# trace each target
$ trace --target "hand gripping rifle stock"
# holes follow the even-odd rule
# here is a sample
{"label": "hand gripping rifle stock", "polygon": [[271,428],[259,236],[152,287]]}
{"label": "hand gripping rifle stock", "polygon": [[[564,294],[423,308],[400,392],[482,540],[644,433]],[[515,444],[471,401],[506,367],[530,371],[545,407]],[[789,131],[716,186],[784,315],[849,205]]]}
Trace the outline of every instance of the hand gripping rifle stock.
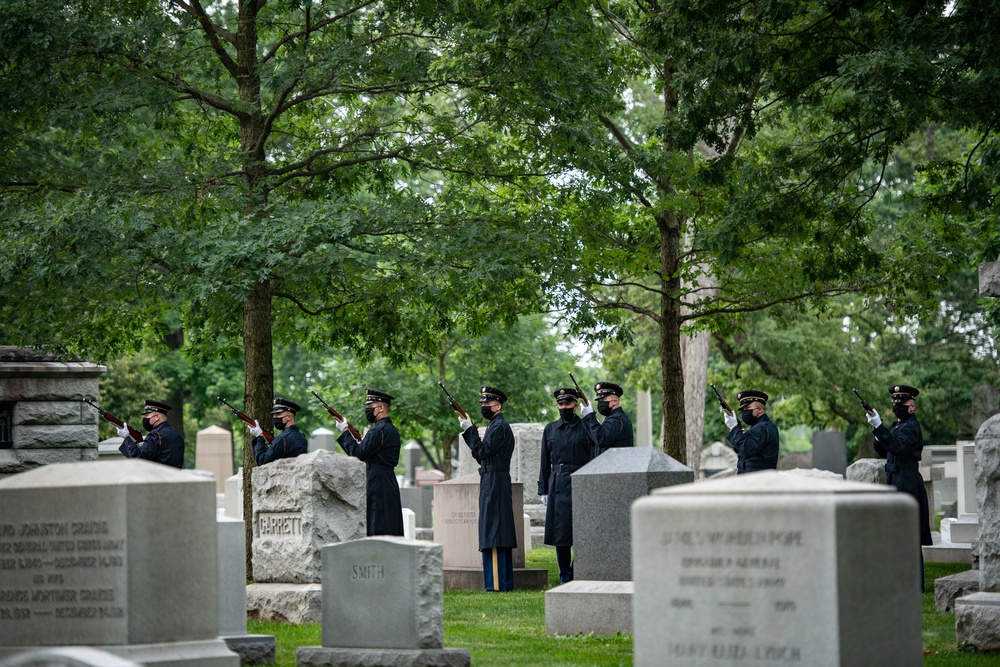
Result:
{"label": "hand gripping rifle stock", "polygon": [[575,386],[577,393],[583,404],[583,405],[588,406],[589,402],[580,387],[572,373],[569,374]]}
{"label": "hand gripping rifle stock", "polygon": [[439,387],[443,390],[447,397],[453,410],[461,417],[464,419],[469,419],[468,415],[459,405],[452,395],[448,391],[444,386],[443,383],[439,382]]}
{"label": "hand gripping rifle stock", "polygon": [[[257,423],[245,413],[229,404],[224,398],[218,397],[219,400],[225,405],[243,422],[250,427],[254,427]],[[273,442],[275,436],[267,430],[262,428],[262,437],[269,443]]]}
{"label": "hand gripping rifle stock", "polygon": [[[733,410],[729,407],[727,402],[717,390],[714,384],[710,384],[710,386],[714,392],[721,406],[726,413],[731,415],[735,414]],[[737,417],[737,425],[740,425],[740,421]]]}
{"label": "hand gripping rifle stock", "polygon": [[[121,428],[125,426],[125,422],[102,409],[99,406],[87,399],[83,401],[96,409],[100,416],[116,426],[117,428]],[[143,440],[142,435],[134,428],[129,425],[128,430],[129,434],[136,443],[141,443]]]}
{"label": "hand gripping rifle stock", "polygon": [[856,388],[852,392],[856,395],[865,411],[870,414],[874,414],[875,410],[859,393]]}
{"label": "hand gripping rifle stock", "polygon": [[[333,416],[336,421],[347,421],[338,412],[329,405],[315,392],[311,392],[320,402],[326,409],[331,416]],[[347,430],[356,441],[360,443],[362,439],[361,435],[356,428],[348,423]]]}

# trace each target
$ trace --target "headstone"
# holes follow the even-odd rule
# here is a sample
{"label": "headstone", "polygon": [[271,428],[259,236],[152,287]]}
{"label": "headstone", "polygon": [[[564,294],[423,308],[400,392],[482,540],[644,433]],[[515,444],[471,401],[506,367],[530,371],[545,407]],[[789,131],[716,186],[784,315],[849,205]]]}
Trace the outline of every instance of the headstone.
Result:
{"label": "headstone", "polygon": [[847,467],[845,477],[847,481],[884,485],[886,484],[885,465],[885,460],[876,458],[867,458],[863,459],[859,459]]}
{"label": "headstone", "polygon": [[321,546],[363,538],[366,534],[366,465],[354,457],[318,450],[294,458],[283,459],[252,469],[254,583],[247,587],[249,617],[261,620],[276,620],[294,623],[320,622]]}
{"label": "headstone", "polygon": [[[484,588],[482,558],[479,548],[478,526],[480,477],[478,473],[438,483],[434,488],[434,499],[433,508],[435,541],[443,546],[444,586],[446,590],[462,589],[479,590]],[[523,523],[515,520],[517,547],[513,550],[514,578],[515,589],[543,589],[548,583],[548,570],[525,568]],[[513,512],[515,517],[523,515],[523,484],[512,483]]]}
{"label": "headstone", "polygon": [[845,476],[847,464],[846,447],[846,438],[843,431],[820,430],[814,430],[812,436],[812,467],[822,470],[827,470]]}
{"label": "headstone", "polygon": [[[703,484],[680,485],[658,490],[634,503],[632,515],[634,598],[634,664],[638,667],[658,665],[780,664],[825,665],[922,665],[921,612],[916,501],[887,487],[763,471]],[[864,576],[859,576],[858,563],[864,563]]]}
{"label": "headstone", "polygon": [[410,441],[403,448],[404,472],[404,477],[408,485],[414,485],[416,478],[416,468],[422,464],[423,453],[419,446],[416,442]]}
{"label": "headstone", "polygon": [[197,432],[196,437],[196,453],[195,468],[208,471],[212,473],[216,482],[216,493],[223,493],[225,489],[225,480],[233,474],[233,449],[232,432],[214,425]]}
{"label": "headstone", "polygon": [[321,449],[328,451],[332,453],[336,451],[335,447],[337,443],[337,438],[335,433],[329,429],[321,427],[311,431],[308,443],[308,451],[315,451]]}
{"label": "headstone", "polygon": [[[514,423],[510,425],[514,436],[515,444],[510,465],[511,481],[523,484],[525,506],[541,506],[541,501],[537,494],[537,482],[541,453],[541,440],[545,425],[540,423]],[[479,464],[475,460],[464,440],[460,436],[459,478],[478,473]],[[480,427],[479,431],[480,437],[485,433],[485,427]]]}
{"label": "headstone", "polygon": [[976,496],[975,456],[975,442],[958,441],[956,445],[958,460],[958,517],[951,525],[950,535],[953,542],[970,544],[979,538],[978,507]]}
{"label": "headstone", "polygon": [[413,511],[404,507],[402,510],[402,514],[404,530],[404,538],[411,540],[415,540],[416,528],[415,515]]}
{"label": "headstone", "polygon": [[300,647],[295,655],[297,666],[358,665],[391,665],[395,667],[426,666],[467,667],[470,663],[469,649],[443,649],[443,600],[442,547],[436,544],[416,542],[396,537],[372,537],[351,542],[326,546],[322,549],[323,581],[322,647]]}
{"label": "headstone", "polygon": [[780,458],[777,464],[777,470],[782,471],[786,471],[796,469],[809,469],[813,468],[812,452],[798,451],[800,452],[790,452]]}
{"label": "headstone", "polygon": [[246,552],[245,545],[245,525],[243,521],[217,514],[219,590],[219,634],[230,650],[239,655],[241,664],[274,664],[276,659],[276,643],[273,635],[247,634]]}
{"label": "headstone", "polygon": [[1000,392],[993,386],[986,384],[979,384],[972,389],[972,397],[970,409],[959,414],[958,419],[958,437],[974,437],[981,425],[987,419],[1000,411]]}
{"label": "headstone", "polygon": [[636,499],[647,495],[655,488],[693,482],[694,471],[653,447],[612,448],[572,474],[574,561],[574,580],[545,592],[546,633],[568,635],[593,633],[598,635],[631,634],[632,570],[630,509]]}
{"label": "headstone", "polygon": [[640,390],[637,389],[635,433],[635,446],[640,447],[647,447],[652,446],[652,434],[653,430],[652,423],[651,390]]}
{"label": "headstone", "polygon": [[21,653],[5,660],[0,660],[0,667],[141,667],[139,662],[122,658],[110,652],[83,646],[73,646],[71,647],[47,648]]}
{"label": "headstone", "polygon": [[415,518],[416,526],[421,527],[431,527],[433,524],[432,512],[433,486],[419,487],[414,486],[400,488],[400,494],[402,507],[413,511]]}
{"label": "headstone", "polygon": [[97,412],[82,399],[97,400],[99,376],[107,369],[103,366],[82,362],[61,362],[48,355],[9,346],[0,346],[0,478],[44,465],[65,462],[96,461],[98,457]]}
{"label": "headstone", "polygon": [[217,538],[213,483],[193,474],[150,462],[124,459],[116,461],[50,465],[0,480],[0,585],[0,659],[34,648],[56,645],[83,645],[101,649],[147,665],[184,665],[236,667],[240,659],[219,638]]}
{"label": "headstone", "polygon": [[738,457],[735,451],[720,441],[715,441],[710,445],[702,449],[701,454],[700,469],[702,477],[710,477],[724,470],[736,468],[738,461]]}
{"label": "headstone", "polygon": [[98,442],[98,456],[97,460],[121,460],[125,458],[119,449],[122,443],[123,439],[119,437],[111,437]]}
{"label": "headstone", "polygon": [[419,467],[418,468],[415,474],[415,486],[420,487],[430,487],[445,480],[445,474],[441,471],[434,469],[427,470]]}
{"label": "headstone", "polygon": [[958,598],[955,602],[956,632],[958,642],[982,652],[1000,651],[1000,415],[994,415],[982,425],[976,437],[976,478],[979,530],[980,537],[978,542],[980,582],[978,593]]}
{"label": "headstone", "polygon": [[244,511],[243,498],[243,470],[241,466],[235,475],[230,476],[224,480],[225,497],[224,506],[225,516],[242,520]]}

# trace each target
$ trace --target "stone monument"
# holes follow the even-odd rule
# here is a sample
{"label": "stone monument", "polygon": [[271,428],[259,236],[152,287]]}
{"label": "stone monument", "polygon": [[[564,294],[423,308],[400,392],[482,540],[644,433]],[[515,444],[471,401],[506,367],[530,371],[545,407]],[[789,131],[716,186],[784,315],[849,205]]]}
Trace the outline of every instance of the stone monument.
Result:
{"label": "stone monument", "polygon": [[[478,526],[480,475],[476,473],[439,483],[434,486],[434,498],[433,509],[435,532],[435,541],[443,545],[444,585],[446,590],[462,589],[469,590],[480,590],[484,589],[482,558],[479,548]],[[548,584],[548,570],[525,568],[523,522],[516,519],[522,515],[523,484],[513,482],[512,487],[514,521],[518,546],[513,551],[515,589],[542,589]]]}
{"label": "stone monument", "polygon": [[572,635],[577,633],[607,635],[632,633],[632,570],[630,510],[633,502],[657,488],[693,482],[695,472],[653,447],[612,448],[572,474],[574,561],[574,580],[547,591],[545,595],[546,630],[548,634]]}
{"label": "stone monument", "polygon": [[843,431],[823,430],[825,431],[814,430],[812,436],[812,467],[833,472],[842,476],[846,474],[847,463],[846,448],[846,438]]}
{"label": "stone monument", "polygon": [[216,522],[213,483],[193,473],[146,461],[124,460],[49,465],[0,480],[0,616],[0,659],[40,647],[80,645],[101,649],[146,665],[189,665],[201,667],[238,667],[239,659],[219,637],[219,601]]}
{"label": "stone monument", "polygon": [[[915,499],[888,487],[763,471],[701,484],[680,485],[658,490],[633,504],[632,518],[634,597],[634,664],[638,667],[669,665],[803,664],[812,666],[923,665],[917,521],[918,511]],[[858,564],[863,564],[864,576],[858,576]]]}
{"label": "stone monument", "polygon": [[51,463],[94,461],[98,459],[97,412],[82,399],[96,401],[98,394],[98,378],[107,369],[103,366],[82,362],[62,362],[49,355],[8,346],[0,346],[0,478]]}
{"label": "stone monument", "polygon": [[324,546],[322,550],[323,582],[322,647],[299,647],[296,656],[296,665],[322,667],[330,665],[391,665],[395,667],[430,667],[438,665],[450,667],[467,667],[470,663],[469,649],[443,649],[443,601],[442,548],[437,544],[418,542],[396,537],[371,537],[347,543]]}
{"label": "stone monument", "polygon": [[1000,415],[994,415],[981,426],[976,438],[976,483],[980,534],[979,543],[979,592],[959,598],[954,602],[957,642],[984,652],[1000,652]]}
{"label": "stone monument", "polygon": [[247,607],[250,618],[298,623],[320,621],[321,589],[321,567],[320,548],[325,545],[366,537],[366,465],[354,457],[318,450],[293,458],[280,460],[254,468],[252,472],[254,583],[247,587]]}
{"label": "stone monument", "polygon": [[216,484],[216,493],[225,493],[225,480],[233,474],[233,449],[232,432],[214,425],[196,432],[196,451],[195,468],[207,471],[212,473]]}
{"label": "stone monument", "polygon": [[274,664],[276,659],[276,643],[273,635],[247,634],[246,550],[245,543],[245,523],[241,520],[230,518],[219,512],[217,516],[219,588],[219,635],[230,649],[239,655],[241,664]]}

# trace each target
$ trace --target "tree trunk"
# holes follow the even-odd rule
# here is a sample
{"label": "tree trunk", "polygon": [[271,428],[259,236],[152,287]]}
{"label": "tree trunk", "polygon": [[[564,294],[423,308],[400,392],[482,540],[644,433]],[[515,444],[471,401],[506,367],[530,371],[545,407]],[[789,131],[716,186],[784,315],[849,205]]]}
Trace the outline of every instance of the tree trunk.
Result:
{"label": "tree trunk", "polygon": [[680,281],[678,273],[680,242],[679,222],[675,212],[669,211],[658,216],[660,234],[661,266],[661,290],[659,332],[662,381],[662,404],[665,424],[662,433],[662,449],[667,455],[684,464],[688,463],[685,406],[684,370],[682,362],[680,333],[680,302],[676,295],[680,293]]}
{"label": "tree trunk", "polygon": [[707,384],[707,371],[710,333],[702,331],[693,337],[683,336],[681,340],[682,362],[684,370],[684,382],[687,464],[694,472],[696,479],[699,475],[705,416],[705,404],[704,397]]}
{"label": "tree trunk", "polygon": [[[244,304],[244,323],[243,331],[245,372],[244,411],[259,421],[269,414],[273,390],[273,371],[271,319],[271,289],[269,283],[264,282],[255,286]],[[252,487],[251,476],[255,461],[251,439],[248,429],[244,429],[244,453],[243,457],[244,519],[246,528],[247,552],[247,579],[253,580],[252,550],[253,524]],[[265,422],[264,427],[271,426]]]}

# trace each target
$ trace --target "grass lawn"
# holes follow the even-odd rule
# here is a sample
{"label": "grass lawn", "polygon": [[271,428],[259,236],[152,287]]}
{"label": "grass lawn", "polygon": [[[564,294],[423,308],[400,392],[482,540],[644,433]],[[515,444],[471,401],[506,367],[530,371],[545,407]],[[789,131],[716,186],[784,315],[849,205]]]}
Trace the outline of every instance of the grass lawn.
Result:
{"label": "grass lawn", "polygon": [[[547,636],[544,631],[544,591],[517,591],[506,594],[489,594],[478,591],[448,591],[444,599],[444,643],[446,648],[470,648],[473,667],[526,666],[601,666],[632,665],[632,639],[631,635],[608,637],[582,636]],[[937,613],[934,608],[933,579],[969,569],[967,565],[927,563],[925,567],[926,579],[931,590],[922,595],[924,663],[925,667],[995,667],[1000,664],[1000,656],[979,654],[959,650],[956,644],[954,613]],[[249,621],[248,632],[276,636],[278,666],[295,667],[295,650],[300,646],[321,646],[321,630],[319,624],[295,625]],[[558,579],[554,548],[539,548],[527,556],[527,567],[548,569],[550,586],[557,585]]]}

